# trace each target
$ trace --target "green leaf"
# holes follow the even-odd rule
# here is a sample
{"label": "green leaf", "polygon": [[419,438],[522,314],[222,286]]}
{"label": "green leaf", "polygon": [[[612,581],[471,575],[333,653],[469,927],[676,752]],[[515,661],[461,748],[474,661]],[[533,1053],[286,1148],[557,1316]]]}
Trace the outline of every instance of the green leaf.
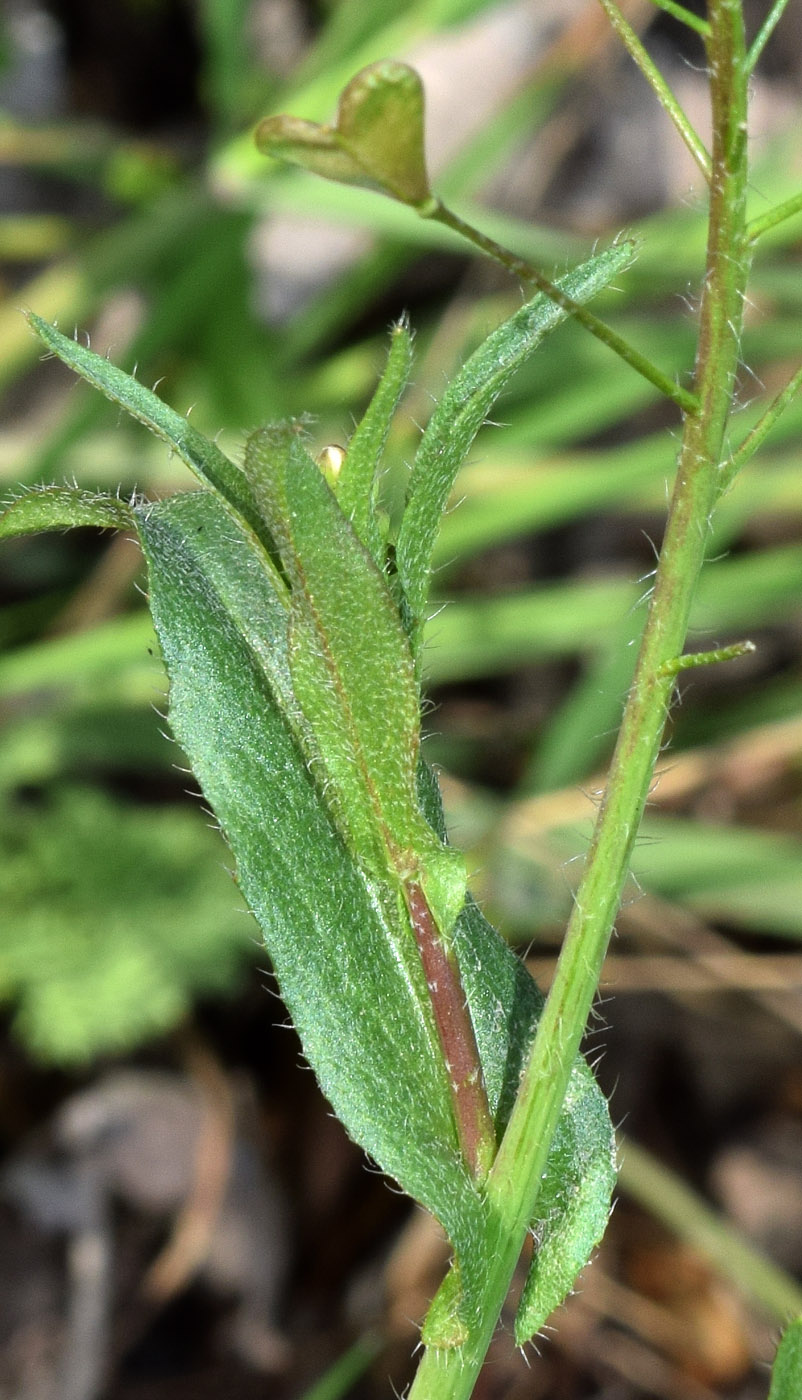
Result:
{"label": "green leaf", "polygon": [[381,1165],[460,1237],[469,1220],[474,1231],[480,1227],[481,1205],[459,1152],[445,1070],[420,961],[408,924],[400,919],[396,901],[354,861],[335,827],[292,728],[279,709],[268,672],[240,622],[252,605],[241,594],[253,566],[253,546],[209,495],[192,493],[141,510],[138,520],[149,568],[151,606],[170,680],[170,721],[236,857],[238,883],[262,928],[282,993],[325,1094],[351,1133]]}
{"label": "green leaf", "polygon": [[[419,649],[421,620],[428,592],[433,550],[441,517],[458,471],[476,435],[506,383],[548,332],[566,319],[566,312],[541,293],[537,295],[487,337],[458,373],[435,408],[417,450],[410,480],[406,507],[399,531],[396,553],[398,571],[413,620],[414,646]],[[632,261],[633,245],[624,242],[589,260],[556,284],[574,300],[583,304],[605,286]]]}
{"label": "green leaf", "polygon": [[293,690],[314,737],[313,762],[321,766],[326,794],[354,855],[371,873],[385,880],[394,873],[400,890],[411,878],[420,880],[441,931],[451,928],[465,897],[465,867],[456,852],[447,852],[419,811],[416,784],[420,736],[420,704],[409,643],[386,581],[343,515],[334,494],[292,428],[277,427],[253,433],[246,446],[245,471],[269,531],[277,545],[292,591],[289,653]]}
{"label": "green leaf", "polygon": [[326,178],[378,191],[417,208],[431,199],[426,167],[424,145],[424,96],[421,81],[414,69],[398,61],[384,60],[362,69],[342,91],[335,126],[322,125],[283,114],[263,120],[255,134],[257,147],[265,154],[302,167]]}
{"label": "green leaf", "polygon": [[52,352],[84,379],[168,444],[201,481],[216,491],[231,510],[258,531],[260,521],[242,471],[223,454],[220,449],[132,376],[121,370],[106,359],[64,335],[35,314],[27,313],[28,322]]}
{"label": "green leaf", "polygon": [[[303,721],[292,688],[289,665],[288,634],[290,607],[289,591],[277,572],[263,567],[264,558],[243,522],[234,522],[216,507],[223,504],[206,492],[189,492],[174,498],[187,534],[195,533],[186,545],[192,544],[203,563],[203,571],[265,676],[287,719],[300,739],[303,733]],[[138,510],[136,522],[141,537],[144,523],[152,510],[159,511],[160,506],[143,503]],[[236,547],[241,534],[249,539],[250,548]],[[229,538],[235,543],[229,549]]]}
{"label": "green leaf", "polygon": [[768,1400],[798,1400],[802,1392],[802,1318],[797,1318],[789,1324],[784,1333],[779,1346],[772,1371],[771,1385]]}
{"label": "green leaf", "polygon": [[[404,912],[383,883],[352,858],[321,795],[320,773],[309,765],[292,725],[278,708],[272,663],[257,640],[259,611],[251,596],[257,548],[246,530],[238,529],[211,495],[193,492],[137,511],[149,567],[151,606],[171,682],[170,721],[236,856],[238,883],[261,926],[280,986],[321,1087],[349,1131],[389,1174],[442,1221],[460,1261],[458,1296],[461,1316],[474,1316],[479,1307],[490,1222],[459,1150],[448,1083],[420,958]],[[492,1113],[500,1132],[506,1120],[542,1002],[525,969],[469,900],[451,934],[475,1031]],[[589,1134],[587,1113],[564,1133],[595,1158],[609,1162],[611,1131],[603,1100],[586,1066],[578,1061],[571,1114],[588,1093],[595,1096],[595,1121]],[[439,799],[433,779],[425,775],[420,800],[434,836],[440,833]],[[553,1170],[564,1171],[564,1149]],[[263,605],[272,613],[272,588]]]}
{"label": "green leaf", "polygon": [[412,338],[407,324],[403,321],[393,327],[387,364],[366,412],[349,440],[346,455],[333,489],[342,510],[378,568],[383,570],[386,562],[384,532],[377,517],[376,500],[385,445],[392,420],[409,378],[412,362]]}
{"label": "green leaf", "polygon": [[538,1200],[539,1221],[533,1225],[534,1253],[513,1326],[516,1345],[520,1346],[535,1336],[556,1307],[565,1299],[604,1233],[610,1215],[610,1202],[617,1175],[614,1146],[610,1139],[607,1106],[589,1072],[585,1075],[574,1073],[551,1150],[549,1173]]}
{"label": "green leaf", "polygon": [[81,526],[121,529],[134,526],[133,508],[118,497],[93,493],[72,487],[51,487],[31,489],[6,507],[0,515],[0,539],[37,533],[49,530]]}

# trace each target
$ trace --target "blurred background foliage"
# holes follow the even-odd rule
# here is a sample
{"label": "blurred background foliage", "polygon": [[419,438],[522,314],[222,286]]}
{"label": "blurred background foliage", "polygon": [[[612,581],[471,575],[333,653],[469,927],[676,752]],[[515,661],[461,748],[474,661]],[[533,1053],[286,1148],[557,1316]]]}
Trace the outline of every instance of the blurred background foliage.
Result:
{"label": "blurred background foliage", "polygon": [[[687,154],[591,0],[372,0],[8,0],[0,23],[0,479],[6,488],[68,478],[83,486],[159,495],[189,486],[188,474],[158,444],[40,354],[19,307],[75,328],[235,453],[249,430],[274,418],[311,412],[316,442],[345,442],[375,383],[391,321],[406,310],[416,331],[417,372],[387,449],[387,500],[392,511],[416,436],[448,374],[522,296],[498,270],[471,259],[450,234],[381,199],[270,165],[254,151],[249,130],[268,111],[330,119],[339,89],[362,65],[390,54],[415,63],[428,89],[430,159],[437,189],[474,222],[550,271],[563,269],[624,228],[642,242],[638,263],[596,309],[672,373],[688,376],[705,232],[702,192]],[[172,1058],[167,1033],[195,1020],[223,1058],[252,1067],[277,1008],[261,991],[260,952],[226,869],[226,851],[191,797],[180,754],[160,733],[164,687],[144,599],[142,567],[132,542],[84,531],[6,544],[0,556],[0,987],[17,1087],[20,1049],[40,1066],[85,1073],[124,1051]],[[603,1079],[628,1126],[719,1200],[769,1248],[773,1220],[743,1218],[755,1188],[723,1188],[722,1159],[765,1120],[802,1143],[802,480],[802,401],[792,406],[717,512],[690,645],[704,648],[750,637],[756,654],[684,679],[610,965]],[[630,673],[672,471],[676,411],[578,326],[556,333],[516,380],[462,472],[442,534],[428,658],[428,758],[441,766],[454,838],[470,852],[476,892],[501,929],[533,954],[547,982]],[[605,1346],[622,1395],[763,1395],[751,1363],[766,1359],[768,1329],[723,1308],[707,1277],[689,1296],[714,1319],[690,1350],[680,1302],[651,1291],[652,1306],[680,1319],[676,1336],[633,1314],[637,1269],[615,1285],[631,1332]],[[735,446],[800,359],[802,224],[785,222],[761,244],[747,313]],[[754,80],[752,215],[797,192],[802,181],[800,12],[791,4]],[[695,38],[644,0],[624,8],[703,130],[706,82]],[[0,1091],[0,1127],[10,1147],[71,1085],[30,1068],[43,1099]],[[802,1214],[783,1195],[783,1264],[802,1268]],[[340,1388],[376,1356],[364,1338],[341,1373]],[[225,1038],[238,1015],[252,1028],[248,1053]],[[597,1375],[569,1323],[578,1375]],[[611,1310],[602,1293],[585,1309],[595,1324]],[[752,33],[767,6],[746,5]]]}

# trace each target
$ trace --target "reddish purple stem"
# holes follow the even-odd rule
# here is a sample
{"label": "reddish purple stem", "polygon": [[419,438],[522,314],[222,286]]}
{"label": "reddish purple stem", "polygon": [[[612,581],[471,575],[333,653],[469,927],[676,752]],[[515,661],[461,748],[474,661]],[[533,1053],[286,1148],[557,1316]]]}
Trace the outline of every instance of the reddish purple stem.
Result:
{"label": "reddish purple stem", "polygon": [[405,896],[430,995],[436,1025],[450,1082],[455,1117],[461,1148],[473,1176],[479,1181],[484,1180],[491,1166],[497,1147],[474,1031],[455,959],[438,929],[420,884],[410,881],[405,886]]}

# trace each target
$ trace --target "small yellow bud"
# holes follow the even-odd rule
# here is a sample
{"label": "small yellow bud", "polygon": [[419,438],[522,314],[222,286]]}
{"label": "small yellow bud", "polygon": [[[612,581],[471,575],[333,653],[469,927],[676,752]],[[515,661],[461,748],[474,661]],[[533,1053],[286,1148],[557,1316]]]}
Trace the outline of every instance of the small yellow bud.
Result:
{"label": "small yellow bud", "polygon": [[334,489],[346,455],[345,449],[335,444],[330,444],[323,448],[316,458],[316,462],[330,486]]}

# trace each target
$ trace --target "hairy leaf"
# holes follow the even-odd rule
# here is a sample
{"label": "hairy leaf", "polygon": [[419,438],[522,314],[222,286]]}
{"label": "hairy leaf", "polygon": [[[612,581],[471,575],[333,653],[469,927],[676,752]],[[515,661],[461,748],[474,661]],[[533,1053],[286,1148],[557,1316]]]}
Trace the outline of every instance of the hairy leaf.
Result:
{"label": "hairy leaf", "polygon": [[242,580],[248,576],[250,543],[244,531],[237,534],[213,498],[192,492],[140,510],[139,523],[149,569],[151,606],[170,680],[170,720],[236,857],[238,882],[264,933],[276,975],[309,1059],[327,1096],[351,1133],[402,1186],[431,1208],[458,1237],[480,1225],[480,1203],[459,1153],[446,1074],[438,1044],[426,984],[408,924],[400,918],[396,901],[357,865],[335,828],[292,728],[278,707],[269,674],[240,619],[251,607],[242,597]]}
{"label": "hairy leaf", "polygon": [[395,411],[408,381],[412,362],[412,338],[407,324],[402,321],[393,328],[387,364],[366,412],[349,440],[346,455],[334,488],[340,506],[379,569],[385,566],[385,543],[376,512],[376,498],[386,440]]}
{"label": "hairy leaf", "polygon": [[49,349],[78,374],[168,444],[200,480],[217,492],[235,514],[258,531],[260,523],[243,473],[220,449],[138,381],[103,357],[67,337],[37,315],[28,312],[28,321]]}
{"label": "hairy leaf", "polygon": [[[457,472],[488,413],[511,377],[549,331],[566,319],[567,313],[543,294],[538,294],[487,337],[454,378],[433,412],[416,452],[396,548],[397,567],[412,618],[414,646],[418,649],[436,536]],[[589,260],[556,283],[576,302],[584,303],[603,288],[633,259],[633,244],[624,242]]]}
{"label": "hairy leaf", "polygon": [[798,1318],[789,1324],[784,1333],[779,1346],[772,1371],[771,1385],[768,1400],[798,1400],[802,1390],[802,1319]]}
{"label": "hairy leaf", "polygon": [[534,1254],[514,1322],[515,1342],[519,1346],[534,1337],[556,1307],[564,1300],[606,1229],[617,1172],[607,1106],[589,1070],[585,1074],[574,1072],[550,1154],[550,1171],[538,1198],[538,1220],[533,1223]]}
{"label": "hairy leaf", "polygon": [[246,446],[245,469],[252,489],[277,547],[292,590],[289,654],[293,691],[315,739],[314,761],[323,769],[319,777],[355,857],[378,877],[396,880],[400,889],[412,877],[421,881],[440,929],[450,929],[465,899],[465,867],[456,852],[447,852],[419,811],[416,786],[420,729],[420,704],[408,640],[385,580],[346,519],[326,481],[292,429],[273,428],[254,433]]}
{"label": "hairy leaf", "polygon": [[[481,1298],[482,1242],[488,1228],[481,1195],[469,1177],[457,1141],[447,1079],[418,952],[398,902],[352,858],[332,821],[291,726],[276,703],[275,676],[262,655],[251,588],[253,544],[207,493],[191,493],[139,510],[138,518],[149,566],[151,605],[170,680],[170,720],[235,854],[238,882],[263,931],[279,984],[322,1088],[350,1132],[391,1176],[440,1218],[460,1259],[461,1309],[470,1312]],[[536,987],[507,946],[469,901],[454,928],[453,937],[498,1132],[506,1122],[542,1001]],[[560,1182],[573,1153],[579,1172],[610,1160],[610,1127],[602,1097],[584,1063],[578,1061],[573,1091],[549,1171],[549,1208],[560,1202]],[[424,773],[423,807],[436,828],[441,820],[436,789]]]}
{"label": "hairy leaf", "polygon": [[31,489],[8,505],[0,516],[0,539],[37,533],[44,531],[83,526],[119,529],[134,526],[133,508],[118,497],[90,492],[71,487],[51,487]]}

